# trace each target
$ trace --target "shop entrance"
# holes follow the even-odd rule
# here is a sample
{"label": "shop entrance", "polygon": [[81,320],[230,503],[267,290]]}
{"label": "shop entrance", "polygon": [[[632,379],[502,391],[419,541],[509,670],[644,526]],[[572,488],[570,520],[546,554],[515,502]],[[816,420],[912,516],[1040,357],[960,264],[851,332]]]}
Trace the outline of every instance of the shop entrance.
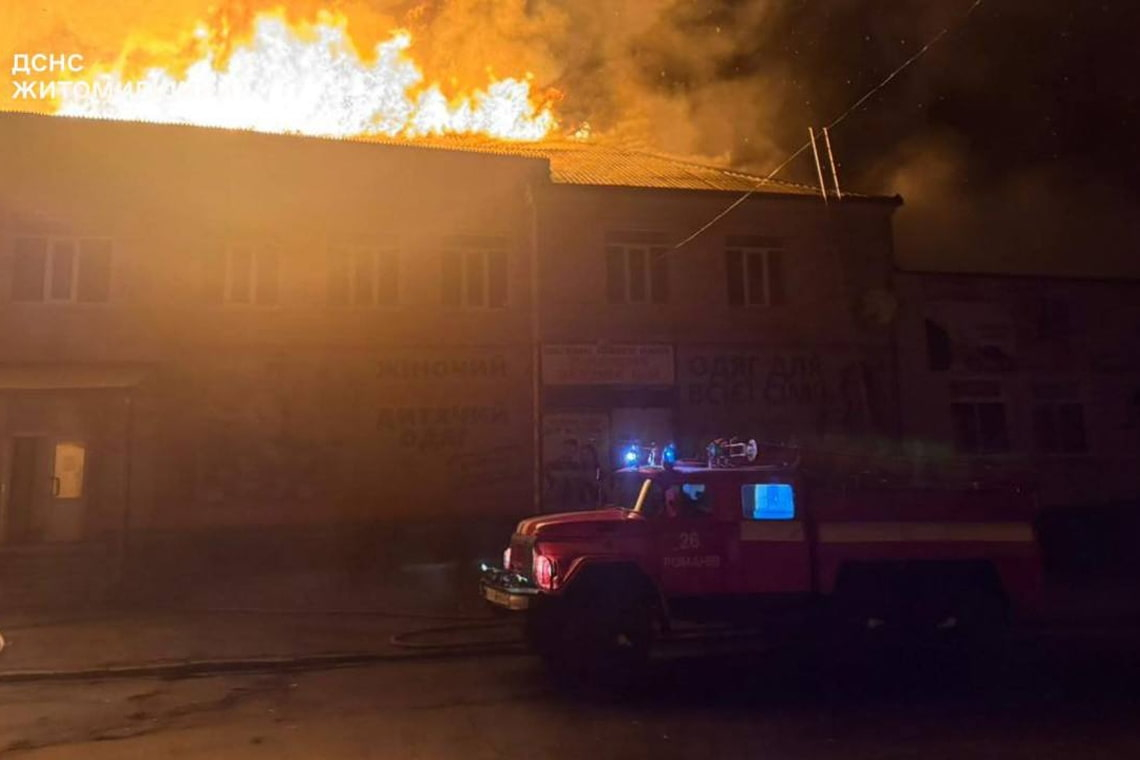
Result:
{"label": "shop entrance", "polygon": [[46,436],[17,435],[10,438],[8,448],[7,495],[3,516],[3,541],[8,544],[79,541],[82,537],[86,502],[87,445],[72,439],[59,439]]}

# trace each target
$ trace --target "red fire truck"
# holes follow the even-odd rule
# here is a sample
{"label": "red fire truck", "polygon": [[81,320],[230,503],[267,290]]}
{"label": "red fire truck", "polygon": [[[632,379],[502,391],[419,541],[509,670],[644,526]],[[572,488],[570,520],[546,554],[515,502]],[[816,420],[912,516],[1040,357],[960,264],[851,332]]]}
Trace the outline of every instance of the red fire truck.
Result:
{"label": "red fire truck", "polygon": [[530,643],[552,668],[612,676],[633,672],[645,662],[655,637],[669,632],[678,621],[761,625],[792,619],[809,624],[833,645],[929,639],[973,643],[990,639],[1015,617],[1033,609],[1041,587],[1041,563],[1034,530],[1035,498],[1018,487],[928,488],[856,485],[815,474],[799,463],[758,458],[756,442],[718,441],[710,444],[706,461],[676,461],[671,446],[640,463],[634,449],[615,478],[618,506],[590,511],[536,516],[519,522],[500,567],[484,567],[480,592],[495,607],[525,614]]}

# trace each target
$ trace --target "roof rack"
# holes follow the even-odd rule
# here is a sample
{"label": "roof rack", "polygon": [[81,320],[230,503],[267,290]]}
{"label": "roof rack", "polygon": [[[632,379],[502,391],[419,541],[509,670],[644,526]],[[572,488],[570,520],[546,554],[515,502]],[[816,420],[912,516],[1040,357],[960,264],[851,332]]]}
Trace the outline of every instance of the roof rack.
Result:
{"label": "roof rack", "polygon": [[745,441],[739,441],[735,438],[716,438],[706,446],[707,464],[709,468],[718,468],[735,466],[744,462],[751,463],[755,462],[759,453],[759,448],[755,439],[749,439]]}

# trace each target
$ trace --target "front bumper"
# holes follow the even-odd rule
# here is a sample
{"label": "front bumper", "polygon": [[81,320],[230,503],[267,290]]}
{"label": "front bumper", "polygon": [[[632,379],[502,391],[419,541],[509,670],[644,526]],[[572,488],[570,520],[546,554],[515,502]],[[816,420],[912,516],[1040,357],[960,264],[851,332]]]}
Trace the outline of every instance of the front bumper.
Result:
{"label": "front bumper", "polygon": [[480,584],[480,595],[489,603],[497,608],[509,611],[524,611],[530,608],[539,592],[538,588],[526,577],[517,573],[496,567],[483,566]]}

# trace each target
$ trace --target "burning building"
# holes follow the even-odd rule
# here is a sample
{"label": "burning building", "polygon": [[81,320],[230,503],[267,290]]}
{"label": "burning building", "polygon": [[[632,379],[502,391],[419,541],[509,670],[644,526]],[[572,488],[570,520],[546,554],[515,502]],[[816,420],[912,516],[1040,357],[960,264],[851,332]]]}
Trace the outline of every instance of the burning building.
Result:
{"label": "burning building", "polygon": [[[597,497],[595,473],[612,468],[622,444],[676,439],[691,447],[711,434],[746,433],[776,440],[890,436],[896,425],[890,315],[867,308],[889,288],[893,198],[851,196],[826,205],[814,189],[675,159],[567,141],[514,145],[466,140],[419,146],[8,113],[0,116],[3,326],[1,336],[6,493],[2,520],[4,545],[85,546],[100,555],[166,535],[187,546],[228,531],[261,538],[394,521],[508,519],[535,509],[583,506]],[[731,214],[679,249],[675,245],[747,191],[755,191]]]}

